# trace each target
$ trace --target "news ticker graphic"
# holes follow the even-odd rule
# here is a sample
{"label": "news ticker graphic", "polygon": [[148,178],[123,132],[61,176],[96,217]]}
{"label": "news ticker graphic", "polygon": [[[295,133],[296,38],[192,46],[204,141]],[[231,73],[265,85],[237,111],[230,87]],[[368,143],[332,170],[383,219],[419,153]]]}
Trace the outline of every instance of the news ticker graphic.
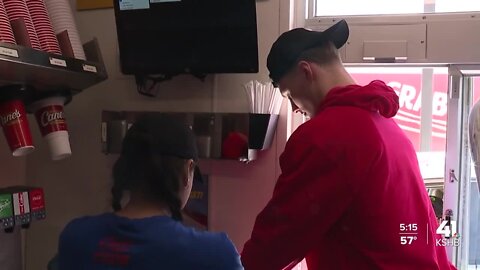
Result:
{"label": "news ticker graphic", "polygon": [[426,233],[426,244],[431,244],[428,242],[433,242],[437,246],[449,246],[458,247],[460,244],[460,235],[457,231],[457,222],[450,219],[447,219],[442,221],[435,231],[435,234],[441,235],[441,238],[437,238],[431,239],[430,235],[430,228],[429,224],[425,224],[425,229],[419,230],[420,225],[416,223],[400,223],[400,229],[399,236],[401,245],[411,245],[420,239],[420,231],[423,233]]}

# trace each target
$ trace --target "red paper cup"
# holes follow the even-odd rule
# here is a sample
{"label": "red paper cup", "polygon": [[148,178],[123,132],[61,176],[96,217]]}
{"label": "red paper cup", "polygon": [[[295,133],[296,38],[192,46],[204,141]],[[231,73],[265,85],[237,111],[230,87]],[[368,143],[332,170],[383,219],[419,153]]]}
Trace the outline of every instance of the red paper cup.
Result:
{"label": "red paper cup", "polygon": [[61,52],[59,44],[50,21],[48,13],[45,5],[44,0],[27,0],[26,3],[30,13],[41,48],[44,51],[61,55]]}
{"label": "red paper cup", "polygon": [[26,155],[35,149],[32,139],[24,104],[21,100],[15,99],[13,100],[7,101],[0,104],[0,122],[13,156],[17,157]]}
{"label": "red paper cup", "polygon": [[3,42],[9,43],[16,44],[11,26],[6,13],[5,6],[3,5],[3,1],[0,1],[0,41]]}
{"label": "red paper cup", "polygon": [[64,117],[63,107],[65,102],[65,97],[58,96],[56,97],[51,97],[39,100],[33,103],[31,107],[35,113],[36,119],[42,135],[49,145],[51,156],[53,160],[60,160],[70,156],[71,154],[71,150],[69,140],[69,136],[66,121]]}

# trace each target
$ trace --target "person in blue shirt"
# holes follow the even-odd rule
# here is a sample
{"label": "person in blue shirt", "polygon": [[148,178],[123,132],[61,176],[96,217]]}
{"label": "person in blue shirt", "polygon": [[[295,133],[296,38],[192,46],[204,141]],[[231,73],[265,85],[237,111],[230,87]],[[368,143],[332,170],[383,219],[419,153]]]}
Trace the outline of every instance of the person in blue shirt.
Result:
{"label": "person in blue shirt", "polygon": [[[123,141],[121,153],[113,168],[113,185],[112,189],[114,213],[106,213],[101,215],[78,218],[69,223],[62,232],[59,240],[58,265],[60,270],[118,270],[122,269],[147,270],[169,269],[174,270],[238,270],[243,269],[238,252],[226,234],[201,231],[183,225],[181,211],[188,199],[191,191],[193,179],[200,175],[196,165],[198,158],[195,138],[191,129],[170,117],[163,114],[147,114],[138,118],[128,131]],[[124,192],[129,192],[130,199],[123,208],[121,203]]]}

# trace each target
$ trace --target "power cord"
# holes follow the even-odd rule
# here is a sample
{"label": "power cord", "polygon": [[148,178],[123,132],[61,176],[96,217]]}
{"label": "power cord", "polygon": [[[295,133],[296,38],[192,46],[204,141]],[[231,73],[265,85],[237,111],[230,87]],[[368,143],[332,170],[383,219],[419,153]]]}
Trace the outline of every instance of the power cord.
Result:
{"label": "power cord", "polygon": [[170,80],[176,75],[170,75],[163,74],[154,76],[148,75],[135,75],[135,79],[137,87],[137,92],[142,95],[150,97],[156,97],[158,93],[158,90],[156,86],[159,83],[165,81]]}
{"label": "power cord", "polygon": [[[152,75],[143,75],[139,74],[135,75],[135,80],[137,88],[137,92],[143,96],[152,97],[156,97],[158,94],[158,87],[156,87],[158,83],[170,80],[175,76],[180,74],[179,73],[171,74],[159,74],[154,76]],[[207,74],[197,73],[189,73],[193,76],[204,82]]]}

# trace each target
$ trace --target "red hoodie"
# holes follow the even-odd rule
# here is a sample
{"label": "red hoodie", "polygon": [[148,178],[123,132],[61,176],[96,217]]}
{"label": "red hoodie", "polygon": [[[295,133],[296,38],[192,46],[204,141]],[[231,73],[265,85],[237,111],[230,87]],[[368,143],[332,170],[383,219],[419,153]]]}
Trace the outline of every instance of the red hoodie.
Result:
{"label": "red hoodie", "polygon": [[[317,115],[299,127],[291,136],[280,159],[282,173],[277,182],[271,200],[257,217],[251,237],[245,244],[242,254],[242,261],[246,270],[290,269],[305,257],[309,270],[326,269],[370,270],[377,269],[440,270],[455,269],[448,261],[445,248],[435,245],[440,236],[436,234],[437,221],[420,172],[415,151],[411,143],[392,118],[399,109],[398,97],[392,89],[380,81],[374,81],[365,87],[354,85],[332,89],[320,105]],[[407,244],[401,244],[401,236],[412,236],[417,238],[406,238]]]}

